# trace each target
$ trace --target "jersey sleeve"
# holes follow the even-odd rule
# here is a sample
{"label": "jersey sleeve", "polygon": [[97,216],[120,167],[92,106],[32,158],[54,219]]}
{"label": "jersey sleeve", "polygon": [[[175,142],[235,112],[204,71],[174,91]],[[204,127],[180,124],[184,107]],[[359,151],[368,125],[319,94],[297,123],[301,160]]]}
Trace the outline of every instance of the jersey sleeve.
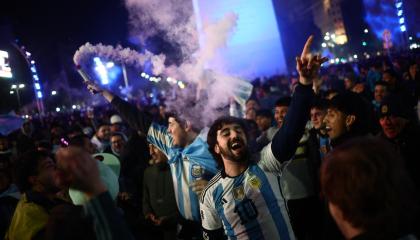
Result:
{"label": "jersey sleeve", "polygon": [[166,127],[155,123],[152,123],[149,128],[147,136],[148,143],[149,142],[154,145],[161,150],[169,159],[170,150],[173,145],[173,141],[171,136],[169,134]]}
{"label": "jersey sleeve", "polygon": [[218,215],[213,202],[210,195],[212,195],[208,192],[203,192],[204,196],[201,196],[200,203],[200,212],[202,224],[202,229],[203,227],[204,232],[211,232],[211,231],[223,228],[223,226],[221,220]]}
{"label": "jersey sleeve", "polygon": [[282,167],[285,162],[282,163],[277,160],[272,151],[272,147],[270,142],[269,144],[264,147],[260,152],[258,158],[259,156],[258,166],[262,168],[264,171],[271,172],[276,172],[280,173],[282,171]]}

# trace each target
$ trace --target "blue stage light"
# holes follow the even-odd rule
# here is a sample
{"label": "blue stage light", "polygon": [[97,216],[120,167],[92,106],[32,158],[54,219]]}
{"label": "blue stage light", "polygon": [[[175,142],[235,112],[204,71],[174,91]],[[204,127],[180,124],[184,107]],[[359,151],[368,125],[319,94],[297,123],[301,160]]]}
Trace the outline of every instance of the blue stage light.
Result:
{"label": "blue stage light", "polygon": [[402,2],[397,2],[396,5],[397,10],[398,9],[402,7]]}
{"label": "blue stage light", "polygon": [[405,32],[406,31],[406,27],[407,26],[404,25],[400,26],[400,28],[401,32]]}
{"label": "blue stage light", "polygon": [[34,85],[36,90],[40,90],[41,88],[39,83],[35,83]]}
{"label": "blue stage light", "polygon": [[402,16],[403,12],[403,10],[398,10],[397,14],[399,17]]}
{"label": "blue stage light", "polygon": [[41,91],[37,91],[37,98],[40,98],[38,99],[43,98],[43,95]]}
{"label": "blue stage light", "polygon": [[405,20],[403,17],[399,19],[399,23],[402,24],[406,21]]}

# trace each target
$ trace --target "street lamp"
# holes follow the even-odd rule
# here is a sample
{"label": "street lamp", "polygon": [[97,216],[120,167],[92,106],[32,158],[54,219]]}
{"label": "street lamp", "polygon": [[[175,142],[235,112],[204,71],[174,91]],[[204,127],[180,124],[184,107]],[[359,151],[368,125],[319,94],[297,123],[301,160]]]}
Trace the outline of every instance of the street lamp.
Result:
{"label": "street lamp", "polygon": [[20,98],[19,89],[22,89],[26,86],[23,84],[13,84],[12,86],[11,84],[11,89],[10,94],[14,94],[14,92],[16,92],[18,104],[19,109],[21,105],[20,101]]}

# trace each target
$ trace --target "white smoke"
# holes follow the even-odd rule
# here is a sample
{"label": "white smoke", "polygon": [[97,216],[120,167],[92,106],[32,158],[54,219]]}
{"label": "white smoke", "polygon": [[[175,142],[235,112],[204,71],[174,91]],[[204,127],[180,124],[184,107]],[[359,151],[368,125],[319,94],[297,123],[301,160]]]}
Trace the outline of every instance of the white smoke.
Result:
{"label": "white smoke", "polygon": [[218,52],[223,50],[236,28],[238,17],[233,13],[229,13],[217,22],[203,22],[202,37],[200,42],[191,0],[125,0],[126,7],[129,13],[131,38],[138,38],[143,44],[148,38],[157,34],[164,36],[166,40],[180,49],[184,61],[178,65],[165,66],[166,55],[154,55],[146,50],[144,54],[127,48],[107,46],[101,44],[95,45],[88,43],[81,47],[74,56],[74,63],[79,64],[90,60],[94,55],[135,67],[142,67],[146,61],[150,61],[155,75],[165,75],[186,82],[191,85],[180,92],[178,99],[166,105],[173,107],[175,111],[186,112],[185,106],[197,106],[188,108],[196,113],[197,121],[206,124],[210,123],[220,114],[220,109],[228,104],[231,98],[235,97],[239,87],[244,86],[243,81],[235,77],[209,69],[209,63],[214,66],[215,60],[219,70],[223,68],[223,60],[219,56]]}

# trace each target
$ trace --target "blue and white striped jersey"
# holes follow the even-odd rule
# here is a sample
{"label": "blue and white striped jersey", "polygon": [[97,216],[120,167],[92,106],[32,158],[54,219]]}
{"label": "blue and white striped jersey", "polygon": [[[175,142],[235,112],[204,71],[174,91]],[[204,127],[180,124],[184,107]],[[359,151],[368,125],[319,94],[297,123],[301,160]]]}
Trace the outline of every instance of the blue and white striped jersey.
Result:
{"label": "blue and white striped jersey", "polygon": [[207,187],[203,192],[200,201],[200,208],[203,228],[207,230],[212,231],[223,227],[228,238],[231,239],[295,239],[286,208],[286,203],[282,195],[280,181],[282,164],[276,159],[271,150],[271,143],[260,152],[259,158],[259,162],[251,162],[246,171],[236,177],[229,177],[220,172],[210,181]]}
{"label": "blue and white striped jersey", "polygon": [[147,139],[150,142],[160,149],[168,158],[168,162],[170,166],[174,186],[174,190],[179,211],[185,219],[195,221],[200,221],[199,208],[199,197],[192,191],[190,186],[192,182],[198,179],[203,179],[210,180],[218,171],[216,162],[209,151],[207,143],[199,136],[189,145],[184,148],[173,147],[172,138],[168,133],[166,127],[153,123],[152,123],[149,129]]}

